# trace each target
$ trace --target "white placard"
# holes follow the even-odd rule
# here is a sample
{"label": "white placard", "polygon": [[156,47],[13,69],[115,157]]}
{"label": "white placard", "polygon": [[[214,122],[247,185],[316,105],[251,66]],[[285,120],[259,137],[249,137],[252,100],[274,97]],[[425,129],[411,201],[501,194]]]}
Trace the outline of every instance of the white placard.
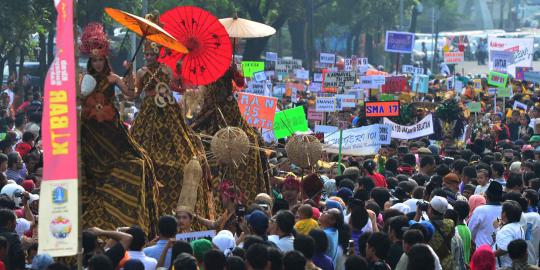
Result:
{"label": "white placard", "polygon": [[327,53],[320,53],[320,63],[329,64],[334,64],[335,62],[335,54]]}
{"label": "white placard", "polygon": [[[507,66],[507,73],[515,77],[516,76],[515,67],[532,67],[533,56],[534,52],[534,38],[501,38],[488,36],[488,51],[509,51],[513,53],[514,57],[514,63]],[[489,69],[492,70],[494,65],[493,60],[491,57],[491,53],[489,53]]]}
{"label": "white placard", "polygon": [[[343,130],[341,143],[342,147],[342,154],[345,155],[361,156],[366,155],[374,155],[378,153],[381,145],[390,144],[390,139],[391,127],[383,124],[375,124],[368,126]],[[339,153],[340,137],[339,132],[329,134],[325,134],[324,143],[325,141],[324,150],[329,153]]]}
{"label": "white placard", "polygon": [[265,71],[259,71],[261,72],[257,72],[253,74],[253,78],[256,82],[260,82],[268,80],[267,79]]}
{"label": "white placard", "polygon": [[336,111],[336,98],[334,97],[317,97],[316,100],[316,112],[332,112]]}
{"label": "white placard", "polygon": [[313,93],[318,93],[322,91],[322,83],[318,82],[314,82],[310,83],[310,84],[308,88],[309,91]]}
{"label": "white placard", "polygon": [[371,76],[361,76],[360,79],[359,87],[366,89],[372,89],[377,88],[382,85],[385,84],[385,77],[382,75],[373,75]]}
{"label": "white placard", "polygon": [[327,134],[328,133],[332,133],[338,131],[338,127],[334,126],[322,125],[315,125],[314,133],[323,133]]}
{"label": "white placard", "polygon": [[323,80],[323,78],[322,73],[314,73],[313,76],[313,81],[316,82],[322,82]]}
{"label": "white placard", "polygon": [[424,69],[420,67],[415,67],[411,65],[403,65],[402,68],[402,73],[407,74],[424,74]]}
{"label": "white placard", "polygon": [[514,53],[510,51],[497,51],[493,50],[495,51],[490,51],[490,58],[492,59],[493,65],[493,70],[499,72],[506,73],[509,65],[513,64],[514,60]]}
{"label": "white placard", "polygon": [[296,78],[302,80],[309,80],[309,71],[307,70],[297,69],[295,70],[294,70]]}
{"label": "white placard", "polygon": [[354,83],[356,78],[356,74],[355,72],[347,71],[338,71],[336,72],[329,72],[325,73],[324,82],[324,87],[341,88],[346,87],[350,87],[355,84]]}
{"label": "white placard", "polygon": [[358,65],[363,65],[367,66],[369,64],[368,59],[369,58],[358,58]]}
{"label": "white placard", "polygon": [[343,108],[354,108],[356,105],[356,99],[355,95],[342,94],[334,96],[336,97],[337,109],[340,110]]}
{"label": "white placard", "polygon": [[390,125],[392,129],[391,136],[392,138],[401,139],[407,140],[426,136],[430,135],[434,133],[433,122],[432,114],[430,114],[425,117],[419,122],[413,125],[407,126],[397,124],[385,117],[382,123]]}
{"label": "white placard", "polygon": [[216,235],[216,231],[214,230],[209,230],[207,231],[200,231],[192,232],[177,234],[176,236],[176,240],[183,240],[189,243],[192,241],[199,239],[206,238],[212,238]]}
{"label": "white placard", "polygon": [[266,52],[266,61],[271,62],[277,62],[278,58],[278,54],[274,52]]}

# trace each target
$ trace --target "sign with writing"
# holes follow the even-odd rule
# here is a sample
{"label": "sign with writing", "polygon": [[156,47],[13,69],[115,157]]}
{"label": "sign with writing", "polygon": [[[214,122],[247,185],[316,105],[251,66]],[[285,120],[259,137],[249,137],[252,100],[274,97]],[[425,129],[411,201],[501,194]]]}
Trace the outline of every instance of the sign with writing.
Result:
{"label": "sign with writing", "polygon": [[[518,66],[523,67],[532,67],[533,56],[534,52],[534,38],[503,38],[488,36],[488,51],[507,51],[513,53],[513,63],[507,65],[507,73],[512,75],[512,76],[516,77],[516,72],[515,68]],[[488,63],[490,71],[494,69],[494,60],[491,56],[491,53],[489,53],[489,61]]]}
{"label": "sign with writing", "polygon": [[246,93],[249,93],[259,95],[269,95],[269,91],[266,86],[266,82],[263,82],[249,81],[245,90]]}
{"label": "sign with writing", "polygon": [[264,60],[271,62],[277,62],[278,58],[278,54],[274,52],[266,52],[266,59]]}
{"label": "sign with writing", "polygon": [[265,68],[264,62],[260,61],[242,61],[242,69],[244,77],[248,77],[249,78],[253,77],[253,74],[257,72],[264,71],[264,66]]}
{"label": "sign with writing", "polygon": [[313,93],[318,93],[322,92],[322,83],[318,82],[314,82],[310,83],[310,84],[308,88],[309,91]]}
{"label": "sign with writing", "polygon": [[200,239],[210,239],[210,240],[216,235],[216,231],[214,230],[211,230],[207,231],[199,231],[195,232],[181,233],[176,235],[176,240],[181,240],[185,241],[189,243],[192,241]]}
{"label": "sign with writing", "polygon": [[343,108],[354,108],[356,105],[356,100],[355,95],[352,95],[343,94],[339,95],[335,95],[336,99],[337,106],[336,104],[337,110],[341,110]]}
{"label": "sign with writing", "polygon": [[309,72],[308,70],[296,69],[295,71],[294,69],[295,75],[295,77],[300,80],[308,80],[309,78]]}
{"label": "sign with writing", "polygon": [[474,90],[475,92],[479,92],[482,91],[482,86],[481,79],[474,79],[473,82]]}
{"label": "sign with writing", "polygon": [[370,89],[377,88],[385,83],[385,77],[381,75],[375,75],[371,76],[361,76],[359,86],[362,88],[366,89]]}
{"label": "sign with writing", "polygon": [[316,100],[316,111],[319,112],[332,112],[336,111],[336,98],[334,97],[317,97]]}
{"label": "sign with writing", "polygon": [[389,77],[385,77],[385,83],[386,84],[382,85],[381,92],[384,93],[395,93],[404,91],[406,89],[407,79],[405,76],[387,76]]}
{"label": "sign with writing", "polygon": [[432,114],[430,114],[425,117],[419,122],[413,125],[407,126],[397,124],[387,118],[383,118],[383,123],[392,126],[391,138],[402,139],[406,140],[411,139],[422,137],[430,135],[434,133],[433,125],[433,121]]}
{"label": "sign with writing", "polygon": [[285,65],[285,68],[289,71],[287,72],[291,72],[295,69],[301,69],[302,67],[302,60],[298,59],[284,58],[282,59],[278,59],[277,64]]}
{"label": "sign with writing", "polygon": [[510,86],[506,87],[497,88],[497,96],[500,97],[508,98],[512,96],[512,87]]}
{"label": "sign with writing", "polygon": [[358,65],[356,69],[357,74],[360,75],[365,75],[369,69],[369,65]]}
{"label": "sign with writing", "polygon": [[293,134],[298,131],[303,132],[308,130],[308,124],[304,110],[303,106],[299,106],[294,108],[278,112],[275,114],[274,123],[274,134],[276,139],[284,138]]}
{"label": "sign with writing", "polygon": [[481,103],[479,102],[472,101],[466,104],[467,108],[471,113],[477,113],[481,112]]}
{"label": "sign with writing", "polygon": [[518,80],[524,80],[524,73],[527,72],[532,71],[533,68],[531,67],[516,67],[516,72],[515,79]]}
{"label": "sign with writing", "polygon": [[424,73],[424,69],[420,67],[415,67],[411,65],[402,65],[402,73],[409,74],[422,74]]}
{"label": "sign with writing", "polygon": [[272,129],[273,125],[274,117],[277,105],[277,98],[250,94],[239,92],[238,95],[238,105],[242,116],[250,126],[258,128],[268,129]]}
{"label": "sign with writing", "polygon": [[366,65],[366,66],[369,64],[367,56],[366,58],[358,58],[357,61],[358,61],[357,65]]}
{"label": "sign with writing", "polygon": [[508,76],[508,74],[501,73],[493,71],[490,71],[489,75],[488,76],[488,84],[499,87],[505,87],[507,82]]}
{"label": "sign with writing", "polygon": [[275,85],[274,86],[272,92],[272,96],[280,98],[282,98],[286,91],[286,87],[284,83],[279,83]]}
{"label": "sign with writing", "polygon": [[[77,63],[75,56],[76,43],[74,43],[74,0],[55,0],[55,5],[58,15],[56,21],[56,54],[52,63],[48,70],[44,83],[42,134],[43,138],[43,177],[40,192],[39,210],[38,239],[39,243],[38,247],[39,253],[46,253],[53,257],[59,257],[76,255],[80,246],[79,237],[80,233],[79,196],[78,188],[79,184],[77,156],[78,151],[77,92],[78,75],[76,71]],[[15,265],[6,267],[12,269],[19,268]]]}
{"label": "sign with writing", "polygon": [[395,116],[399,116],[400,112],[400,105],[399,101],[386,101],[382,102],[365,102],[365,109],[366,117],[382,117],[386,116],[390,117]]}
{"label": "sign with writing", "polygon": [[[341,154],[346,155],[360,156],[369,155],[374,155],[378,153],[380,146],[390,144],[390,139],[391,127],[383,124],[376,124],[357,128],[343,130],[341,142],[342,149]],[[339,153],[340,137],[339,132],[333,132],[335,133],[325,134],[324,143],[325,141],[324,150],[329,153]]]}
{"label": "sign with writing", "polygon": [[329,64],[334,64],[335,62],[335,54],[325,53],[320,53],[320,63]]}
{"label": "sign with writing", "polygon": [[316,82],[321,82],[322,84],[323,78],[323,74],[321,73],[314,73],[313,76],[313,81]]}
{"label": "sign with writing", "polygon": [[347,71],[352,71],[353,69],[352,59],[349,58],[345,58],[344,61],[344,70]]}
{"label": "sign with writing", "polygon": [[336,132],[340,129],[339,128],[335,126],[321,125],[315,125],[315,127],[314,132],[317,133],[325,133],[323,134]]}
{"label": "sign with writing", "polygon": [[257,72],[253,74],[253,79],[258,82],[262,82],[267,80],[266,74],[265,71],[259,71],[261,72]]}
{"label": "sign with writing", "polygon": [[494,51],[490,51],[490,58],[492,59],[493,65],[493,70],[496,71],[506,73],[507,71],[507,67],[512,64],[513,64],[514,60],[514,53],[510,51],[500,51],[492,50]]}
{"label": "sign with writing", "polygon": [[415,75],[412,82],[412,90],[413,92],[422,93],[427,93],[428,91],[429,77],[426,75]]}
{"label": "sign with writing", "polygon": [[324,117],[324,112],[317,112],[315,108],[316,107],[308,107],[308,120],[317,121],[323,121]]}
{"label": "sign with writing", "polygon": [[529,72],[524,72],[524,80],[530,82],[536,83],[540,83],[540,72],[536,71],[527,71]]}
{"label": "sign with writing", "polygon": [[453,64],[460,63],[464,62],[464,52],[444,52],[444,62],[448,64]]}
{"label": "sign with writing", "polygon": [[356,78],[356,74],[355,72],[347,71],[338,71],[336,72],[327,72],[325,73],[324,82],[324,87],[327,88],[336,88],[351,87],[354,83]]}
{"label": "sign with writing", "polygon": [[527,105],[518,101],[514,101],[513,108],[514,109],[512,110],[521,109],[526,111],[528,107]]}
{"label": "sign with writing", "polygon": [[385,47],[385,51],[391,52],[402,53],[412,53],[414,45],[414,33],[404,32],[386,31]]}

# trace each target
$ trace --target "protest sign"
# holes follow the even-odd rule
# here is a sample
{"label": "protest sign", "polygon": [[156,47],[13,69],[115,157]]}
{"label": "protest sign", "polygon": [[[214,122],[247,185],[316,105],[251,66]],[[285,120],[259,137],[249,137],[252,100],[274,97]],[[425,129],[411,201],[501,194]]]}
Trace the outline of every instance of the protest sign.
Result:
{"label": "protest sign", "polygon": [[404,53],[412,53],[414,45],[414,33],[404,32],[386,31],[385,46],[385,51],[389,52]]}
{"label": "protest sign", "polygon": [[455,82],[454,89],[459,92],[461,92],[462,88],[463,90],[464,85],[462,81],[460,80],[456,80]]}
{"label": "protest sign", "polygon": [[508,74],[501,73],[493,71],[490,71],[488,77],[488,84],[499,87],[505,87],[508,79]]}
{"label": "protest sign", "polygon": [[350,87],[354,84],[356,77],[356,73],[351,71],[339,71],[335,72],[326,72],[324,78],[324,84],[323,84],[325,88],[337,88]]}
{"label": "protest sign", "polygon": [[310,84],[308,88],[309,91],[313,93],[317,93],[322,92],[322,83],[318,82],[314,82],[310,83]]}
{"label": "protest sign", "polygon": [[315,108],[316,107],[308,107],[308,120],[317,121],[323,121],[324,117],[324,112],[317,112]]}
{"label": "protest sign", "polygon": [[393,94],[381,94],[379,100],[382,101],[394,101],[395,97]]}
{"label": "protest sign", "polygon": [[293,134],[293,133],[298,131],[303,132],[308,130],[308,124],[304,110],[303,106],[299,106],[294,108],[278,112],[275,114],[274,123],[274,134],[276,139],[284,138]]}
{"label": "protest sign", "polygon": [[383,102],[365,102],[365,107],[366,117],[370,117],[399,116],[400,110],[400,105],[399,101],[385,101]]}
{"label": "protest sign", "polygon": [[274,52],[266,52],[266,58],[265,60],[269,62],[277,62],[278,58],[278,54]]}
{"label": "protest sign", "polygon": [[210,230],[206,231],[200,231],[184,233],[176,234],[176,239],[177,241],[181,240],[185,241],[189,243],[195,240],[202,239],[210,239],[210,240],[216,235],[216,231],[214,230]]}
{"label": "protest sign", "polygon": [[508,98],[512,96],[512,87],[510,86],[506,87],[497,88],[497,96],[500,97]]}
{"label": "protest sign", "polygon": [[369,69],[369,65],[358,65],[356,69],[356,71],[359,76],[361,75],[365,75]]}
{"label": "protest sign", "polygon": [[284,65],[288,72],[292,72],[295,69],[301,69],[302,67],[302,61],[301,59],[283,58],[282,59],[278,59],[277,64]]}
{"label": "protest sign", "polygon": [[368,89],[377,88],[385,83],[385,77],[381,75],[376,75],[374,76],[361,76],[359,85],[361,88]]}
{"label": "protest sign", "polygon": [[336,111],[336,98],[334,97],[317,97],[316,100],[316,112],[332,112]]}
{"label": "protest sign", "polygon": [[357,65],[362,65],[367,66],[369,64],[368,59],[369,58],[358,58],[357,61]]}
{"label": "protest sign", "polygon": [[527,72],[532,71],[532,67],[516,67],[516,71],[515,78],[517,80],[524,80],[524,73]]}
{"label": "protest sign", "polygon": [[340,95],[336,95],[336,102],[340,104],[340,106],[336,106],[337,108],[337,110],[341,110],[343,108],[354,108],[356,105],[356,100],[355,95],[352,95],[342,94]]}
{"label": "protest sign", "polygon": [[291,102],[294,103],[298,103],[300,99],[300,96],[298,94],[298,90],[296,88],[292,88],[291,95]]}
{"label": "protest sign", "polygon": [[295,71],[294,69],[296,79],[303,80],[308,80],[309,78],[309,71],[307,70],[300,69],[296,69]]}
{"label": "protest sign", "polygon": [[255,72],[264,71],[265,63],[260,61],[242,61],[242,69],[244,77],[246,77],[251,78]]}
{"label": "protest sign", "polygon": [[267,80],[267,79],[265,71],[260,71],[253,74],[253,79],[257,82],[262,82]]}
{"label": "protest sign", "polygon": [[481,103],[479,102],[472,101],[466,104],[467,108],[471,113],[477,113],[481,112]]}
{"label": "protest sign", "polygon": [[321,73],[314,73],[313,76],[313,81],[316,82],[321,82],[322,84],[323,78],[323,74]]}
{"label": "protest sign", "polygon": [[286,87],[285,84],[281,83],[277,83],[279,84],[274,85],[272,92],[272,96],[280,98],[282,98],[286,91]]}
{"label": "protest sign", "polygon": [[[341,138],[341,154],[346,155],[360,156],[377,154],[381,145],[390,144],[390,137],[391,127],[383,124],[375,124],[373,125],[350,129],[343,130]],[[340,137],[339,131],[334,133],[326,134],[324,138],[325,144],[323,148],[328,153],[339,153]]]}
{"label": "protest sign", "polygon": [[320,63],[327,64],[334,64],[335,62],[335,54],[325,53],[320,53]]}
{"label": "protest sign", "polygon": [[424,69],[420,67],[415,67],[411,65],[402,65],[402,73],[407,74],[422,74],[424,73]]}
{"label": "protest sign", "polygon": [[315,125],[314,133],[323,133],[328,134],[326,133],[331,133],[335,132],[339,130],[339,128],[335,126],[321,125]]}
{"label": "protest sign", "polygon": [[475,92],[479,92],[482,91],[482,86],[481,79],[474,79],[473,82],[474,90]]}
{"label": "protest sign", "polygon": [[384,93],[396,93],[400,92],[405,91],[406,87],[407,79],[405,76],[387,76],[389,77],[385,77],[385,83],[386,84],[382,85],[381,92]]}
{"label": "protest sign", "polygon": [[514,56],[513,52],[509,51],[500,51],[492,50],[494,51],[490,51],[490,58],[492,59],[493,65],[493,70],[496,71],[506,73],[507,71],[507,67],[512,64],[513,64],[514,60]]}
{"label": "protest sign", "polygon": [[301,83],[297,83],[287,82],[286,85],[286,89],[290,90],[291,91],[295,90],[299,92],[304,92],[305,90],[305,85]]}
{"label": "protest sign", "polygon": [[540,72],[536,71],[526,71],[528,72],[524,72],[524,80],[530,82],[536,83],[540,83]]}
{"label": "protest sign", "polygon": [[250,94],[239,92],[238,95],[238,105],[242,116],[250,126],[258,128],[268,129],[272,129],[273,125],[274,117],[277,105],[277,98]]}
{"label": "protest sign", "polygon": [[269,91],[266,87],[266,82],[263,82],[249,81],[245,90],[244,91],[244,92],[258,95],[269,95],[270,92]]}
{"label": "protest sign", "polygon": [[352,60],[349,58],[345,58],[344,61],[344,70],[347,71],[352,71],[353,69]]}
{"label": "protest sign", "polygon": [[422,93],[427,93],[428,91],[429,77],[426,75],[415,75],[412,82],[412,90],[413,92]]}
{"label": "protest sign", "polygon": [[[507,65],[507,73],[515,77],[516,75],[515,67],[519,66],[522,67],[531,67],[532,65],[534,50],[533,51],[534,39],[532,38],[501,38],[492,36],[488,36],[488,51],[508,51],[513,53],[514,60],[512,64]],[[488,65],[490,70],[493,70],[494,63],[490,52]]]}
{"label": "protest sign", "polygon": [[385,117],[382,122],[391,126],[392,127],[391,138],[402,139],[407,140],[430,135],[434,133],[433,125],[433,121],[432,114],[430,114],[425,117],[419,122],[413,125],[407,126],[397,124]]}
{"label": "protest sign", "polygon": [[497,94],[498,90],[498,88],[495,88],[492,87],[488,88],[488,95],[493,96]]}
{"label": "protest sign", "polygon": [[520,109],[527,111],[528,106],[525,104],[518,101],[514,101],[513,108],[513,110]]}
{"label": "protest sign", "polygon": [[444,59],[444,63],[451,64],[461,63],[464,62],[464,52],[444,52],[444,56],[443,54]]}

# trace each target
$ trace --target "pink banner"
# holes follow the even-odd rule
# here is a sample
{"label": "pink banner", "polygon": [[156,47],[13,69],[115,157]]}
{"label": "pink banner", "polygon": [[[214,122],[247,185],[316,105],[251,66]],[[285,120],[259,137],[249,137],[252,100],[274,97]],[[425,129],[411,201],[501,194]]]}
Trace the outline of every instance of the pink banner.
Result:
{"label": "pink banner", "polygon": [[73,28],[73,0],[56,0],[55,3],[58,14],[57,20],[56,49],[56,56],[48,71],[44,86],[44,103],[42,123],[42,128],[44,159],[43,180],[77,179],[78,175],[77,154],[77,123],[76,100],[76,85],[77,79],[75,71],[76,64],[74,48],[75,48]]}

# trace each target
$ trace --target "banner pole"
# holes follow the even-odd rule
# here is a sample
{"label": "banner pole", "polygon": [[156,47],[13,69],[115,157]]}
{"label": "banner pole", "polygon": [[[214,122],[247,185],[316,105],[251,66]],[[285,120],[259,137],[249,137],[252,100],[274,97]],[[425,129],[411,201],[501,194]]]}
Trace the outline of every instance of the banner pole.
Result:
{"label": "banner pole", "polygon": [[341,176],[342,174],[341,166],[342,162],[342,133],[343,131],[340,127],[339,142],[338,159],[338,176]]}

